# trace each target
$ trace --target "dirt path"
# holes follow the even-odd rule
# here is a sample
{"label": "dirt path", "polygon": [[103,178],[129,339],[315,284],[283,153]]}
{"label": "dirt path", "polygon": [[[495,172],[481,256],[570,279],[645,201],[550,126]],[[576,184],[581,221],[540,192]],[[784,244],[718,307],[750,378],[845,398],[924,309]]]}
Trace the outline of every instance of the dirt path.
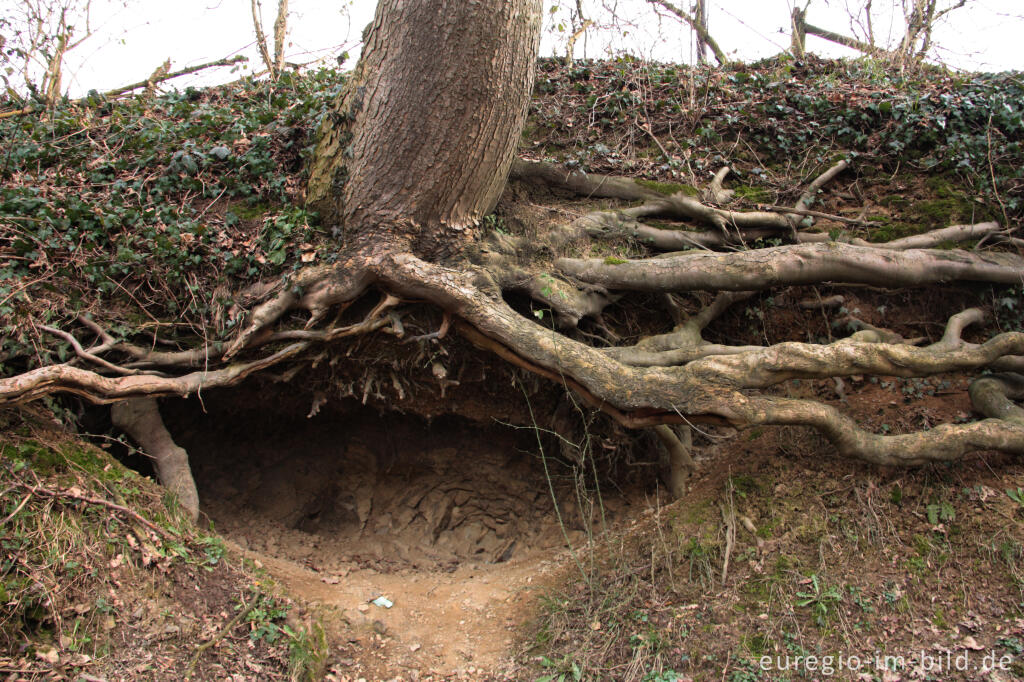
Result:
{"label": "dirt path", "polygon": [[[499,564],[462,566],[452,572],[406,570],[390,574],[352,566],[350,571],[328,576],[287,560],[248,551],[247,556],[260,560],[268,571],[285,586],[290,594],[313,607],[325,607],[324,614],[337,614],[333,623],[352,643],[346,674],[367,679],[481,679],[498,675],[511,666],[512,631],[529,615],[536,595],[559,562],[559,555],[539,556]],[[394,602],[392,608],[383,608],[370,602],[381,595]]]}

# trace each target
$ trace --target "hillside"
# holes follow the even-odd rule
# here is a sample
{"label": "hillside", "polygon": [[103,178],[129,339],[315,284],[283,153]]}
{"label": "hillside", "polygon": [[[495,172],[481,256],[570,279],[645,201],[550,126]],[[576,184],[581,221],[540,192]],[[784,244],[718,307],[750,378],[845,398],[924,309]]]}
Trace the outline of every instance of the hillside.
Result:
{"label": "hillside", "polygon": [[[167,679],[195,667],[196,680],[230,672],[246,678],[421,679],[809,680],[827,677],[821,658],[857,655],[871,667],[835,673],[839,679],[1017,679],[1024,674],[1024,466],[1019,457],[989,452],[906,470],[840,458],[832,444],[804,426],[735,429],[721,423],[694,425],[692,452],[698,466],[679,501],[665,490],[667,452],[650,429],[627,429],[562,386],[482,348],[441,311],[404,300],[366,336],[330,340],[232,386],[160,402],[167,428],[190,455],[204,517],[225,539],[196,530],[143,476],[153,468],[111,424],[107,409],[70,395],[3,410],[3,544],[0,673],[32,678]],[[5,156],[0,172],[0,379],[56,363],[89,364],[94,349],[114,350],[117,370],[166,372],[195,367],[195,339],[218,353],[238,335],[257,299],[298,286],[303,266],[334,263],[339,232],[303,206],[304,183],[319,123],[345,76],[324,72],[105,102],[98,97],[0,121]],[[697,197],[739,211],[795,205],[811,182],[844,159],[843,172],[815,192],[799,231],[827,243],[882,243],[957,225],[999,225],[936,243],[991,259],[1024,248],[1024,83],[1020,74],[954,74],[932,68],[897,76],[871,60],[823,61],[809,56],[715,70],[621,60],[604,62],[541,61],[520,157],[587,173],[632,176],[646,192]],[[985,318],[962,332],[969,344],[1024,327],[1024,286],[957,281],[906,288],[833,284],[779,287],[736,300],[702,330],[708,343],[743,347],[790,341],[827,344],[855,332],[890,334],[921,344],[939,341],[951,316],[973,306]],[[597,244],[545,244],[542,229],[597,211],[629,211],[643,202],[576,193],[522,176],[513,180],[483,229],[495,238],[535,240],[518,258],[546,267],[562,256],[601,258],[612,266],[659,251],[653,241],[668,232],[693,240],[693,221],[658,217],[650,242],[631,223]],[[872,434],[898,434],[976,419],[966,388],[977,372],[940,372],[922,379],[865,374],[833,379],[798,378],[768,389],[773,396],[813,399],[841,409]],[[598,346],[636,341],[659,330],[667,313],[658,295],[633,291],[571,333]],[[522,291],[505,297],[525,317],[553,325],[561,310]],[[366,298],[337,313],[336,323],[357,327],[384,303]],[[789,233],[766,233],[719,246],[728,253],[783,244]],[[698,291],[669,299],[687,315],[707,308],[711,296]],[[303,333],[298,315],[268,344],[276,350]],[[927,666],[934,660],[970,659],[968,671]],[[802,667],[779,671],[779,657],[803,657]],[[709,195],[716,172],[732,169]],[[86,442],[107,444],[117,461]]]}

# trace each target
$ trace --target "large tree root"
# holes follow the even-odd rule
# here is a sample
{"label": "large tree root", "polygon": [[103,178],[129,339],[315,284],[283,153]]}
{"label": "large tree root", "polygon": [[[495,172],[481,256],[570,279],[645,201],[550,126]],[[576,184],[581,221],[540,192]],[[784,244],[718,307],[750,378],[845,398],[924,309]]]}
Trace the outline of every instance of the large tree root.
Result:
{"label": "large tree root", "polygon": [[160,483],[177,496],[179,502],[194,522],[199,518],[199,498],[190,468],[187,452],[173,441],[161,418],[156,400],[152,398],[135,398],[112,405],[111,413],[114,425],[129,435],[154,461]]}
{"label": "large tree root", "polygon": [[600,259],[560,259],[555,263],[560,271],[581,281],[614,289],[641,291],[746,291],[766,289],[775,286],[835,282],[864,284],[887,287],[918,286],[958,280],[1016,284],[1024,283],[1024,259],[1015,254],[996,252],[980,253],[921,249],[893,250],[831,242],[824,244],[803,244],[729,253],[696,252],[620,263],[610,263]]}
{"label": "large tree root", "polygon": [[[945,228],[887,244],[842,243],[796,232],[793,245],[722,253],[699,251],[634,260],[557,258],[554,263],[558,277],[516,258],[524,240],[494,233],[470,256],[473,264],[450,267],[419,259],[402,243],[366,241],[338,264],[301,271],[292,283],[252,310],[246,328],[231,342],[161,356],[115,340],[87,319],[79,322],[98,336],[98,345],[86,348],[58,328],[49,331],[72,341],[77,363],[45,368],[0,381],[0,404],[25,401],[56,391],[69,391],[103,403],[133,397],[192,393],[207,387],[230,385],[251,373],[300,355],[312,345],[379,330],[401,336],[401,323],[388,310],[404,300],[428,301],[453,316],[459,333],[516,365],[559,382],[629,428],[701,422],[726,423],[738,427],[803,424],[817,428],[844,454],[880,464],[913,464],[952,459],[982,448],[1024,454],[1024,438],[1018,381],[998,374],[975,381],[970,394],[978,411],[990,418],[972,424],[940,426],[922,433],[886,436],[868,433],[834,409],[820,403],[750,394],[792,379],[821,379],[863,374],[921,377],[947,372],[1013,368],[1024,359],[1024,332],[1002,333],[979,345],[962,341],[963,327],[982,320],[982,311],[970,309],[952,317],[941,341],[922,348],[890,331],[864,324],[851,337],[826,344],[786,342],[764,347],[709,344],[702,337],[703,330],[730,305],[768,287],[826,282],[894,287],[960,280],[1020,284],[1024,278],[1024,258],[1012,253],[926,249],[942,241],[1006,236],[996,223]],[[553,253],[575,240],[597,237],[622,229],[647,215],[661,213],[692,218],[712,226],[716,246],[735,248],[734,238],[791,231],[822,186],[843,169],[837,165],[813,182],[792,210],[740,212],[707,205],[690,197],[659,195],[630,180],[568,173],[545,165],[517,166],[520,176],[561,185],[584,194],[641,200],[640,207],[590,213],[540,238]],[[602,311],[628,290],[663,293],[674,328],[627,346],[596,348],[517,312],[502,295],[519,290],[553,311],[558,328],[575,330],[582,318],[600,319]],[[374,285],[386,293],[363,322],[345,327],[314,328],[332,311],[346,308]],[[711,303],[689,319],[681,315],[670,293],[695,290],[719,292]],[[686,445],[658,428],[679,473],[693,467]],[[224,366],[233,356],[289,341],[298,341],[262,359]],[[195,366],[192,362],[215,368],[178,376],[139,372],[142,368]],[[304,329],[280,329],[280,324],[292,310],[309,312]],[[680,479],[670,483],[674,493],[683,487]]]}

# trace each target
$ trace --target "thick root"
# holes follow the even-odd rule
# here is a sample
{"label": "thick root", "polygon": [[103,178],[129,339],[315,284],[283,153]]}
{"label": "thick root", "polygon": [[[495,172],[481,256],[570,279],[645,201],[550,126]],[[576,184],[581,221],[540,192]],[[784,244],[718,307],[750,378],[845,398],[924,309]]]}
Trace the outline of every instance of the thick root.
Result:
{"label": "thick root", "polygon": [[917,466],[931,462],[954,461],[971,452],[983,450],[993,450],[1019,454],[1024,453],[1024,427],[1003,419],[988,419],[963,425],[943,424],[926,431],[895,435],[877,435],[861,429],[855,421],[827,405],[813,401],[763,397],[748,400],[742,407],[748,424],[812,426],[833,443],[841,455],[887,466]]}
{"label": "thick root", "polygon": [[975,409],[987,417],[1005,420],[1024,428],[1024,409],[1014,403],[1011,399],[1024,399],[1024,376],[1019,374],[1006,373],[982,376],[972,382],[969,387],[969,394]]}
{"label": "thick root", "polygon": [[919,249],[893,250],[831,242],[820,244],[803,244],[729,253],[698,252],[610,264],[600,259],[559,259],[555,266],[563,273],[582,281],[613,289],[654,292],[699,290],[710,291],[751,291],[786,285],[813,284],[830,281],[886,287],[918,286],[953,281],[975,281],[1005,284],[1020,284],[1024,270],[1024,258],[1010,253],[983,253]]}
{"label": "thick root", "polygon": [[113,424],[130,436],[154,461],[159,479],[162,485],[176,495],[182,507],[194,522],[199,518],[199,498],[190,468],[187,452],[173,441],[163,422],[155,398],[136,398],[114,404],[111,409]]}

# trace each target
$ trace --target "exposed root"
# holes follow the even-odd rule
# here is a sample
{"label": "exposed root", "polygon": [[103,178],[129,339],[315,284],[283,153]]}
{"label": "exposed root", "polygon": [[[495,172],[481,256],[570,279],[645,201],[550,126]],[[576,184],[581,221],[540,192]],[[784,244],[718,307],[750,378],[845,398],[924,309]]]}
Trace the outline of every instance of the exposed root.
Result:
{"label": "exposed root", "polygon": [[256,372],[298,355],[308,347],[308,342],[300,342],[288,346],[267,357],[251,362],[232,365],[213,371],[198,371],[176,377],[171,377],[139,374],[130,376],[107,377],[91,371],[66,365],[47,366],[0,380],[0,406],[24,403],[58,391],[79,395],[95,403],[108,403],[133,397],[174,395],[186,396],[204,389],[233,385]]}
{"label": "exposed root", "polygon": [[744,406],[749,424],[811,426],[820,432],[833,443],[841,455],[887,466],[914,466],[934,462],[956,460],[971,452],[982,450],[995,450],[1012,453],[1024,453],[1024,427],[1002,419],[988,419],[964,425],[943,424],[926,431],[886,436],[874,434],[861,429],[855,421],[827,405],[813,401],[762,397],[749,400]]}
{"label": "exposed root", "polygon": [[1024,258],[1010,253],[983,253],[918,249],[899,251],[831,242],[826,244],[804,244],[730,253],[698,252],[613,264],[597,259],[559,259],[555,264],[561,272],[582,281],[616,289],[640,291],[741,291],[760,290],[782,285],[811,284],[829,281],[890,287],[917,286],[952,281],[979,281],[1007,284],[1020,284],[1024,279]]}
{"label": "exposed root", "polygon": [[720,205],[724,205],[729,203],[734,199],[735,191],[722,188],[725,179],[731,171],[731,167],[725,166],[719,170],[709,184],[706,194],[707,199]]}
{"label": "exposed root", "polygon": [[807,210],[814,204],[818,194],[822,189],[826,185],[841,173],[849,167],[849,162],[845,160],[840,160],[810,183],[796,203],[794,208],[798,209]]}
{"label": "exposed root", "polygon": [[96,365],[122,375],[133,375],[140,373],[136,370],[128,369],[114,364],[92,353],[85,350],[74,336],[64,331],[47,326],[40,325],[40,329],[65,340],[70,344],[79,358]]}
{"label": "exposed root", "polygon": [[[186,394],[229,384],[307,351],[311,345],[374,332],[405,335],[399,303],[421,299],[439,306],[446,318],[440,330],[414,339],[441,338],[451,322],[470,341],[529,371],[557,381],[628,428],[653,427],[670,454],[669,488],[680,496],[692,467],[688,428],[676,433],[668,424],[711,422],[739,426],[808,424],[824,433],[843,454],[882,464],[910,464],[953,459],[978,448],[1024,453],[1024,410],[1012,402],[1021,398],[1023,380],[1013,375],[991,375],[974,381],[970,393],[977,409],[990,418],[973,424],[942,426],[917,434],[885,436],[869,433],[831,407],[815,402],[749,395],[749,389],[762,389],[793,379],[833,379],[858,374],[918,377],[953,371],[1014,367],[1024,360],[1024,332],[1007,332],[978,345],[962,340],[964,327],[983,320],[982,310],[968,309],[950,318],[941,341],[923,348],[889,330],[847,318],[859,328],[851,337],[828,344],[784,343],[764,347],[709,344],[701,337],[705,328],[731,305],[769,287],[830,282],[895,287],[963,280],[1019,285],[1024,279],[1024,258],[1017,254],[923,249],[948,241],[1007,237],[998,224],[958,225],[883,244],[835,242],[830,235],[795,232],[794,214],[839,219],[809,210],[820,189],[848,166],[841,161],[811,183],[792,209],[747,212],[727,210],[681,194],[664,196],[630,179],[571,173],[547,164],[517,163],[517,176],[587,195],[642,201],[641,205],[616,211],[594,211],[543,236],[541,245],[555,253],[574,241],[624,234],[666,251],[690,247],[733,249],[739,241],[791,232],[795,245],[722,253],[698,251],[639,260],[559,258],[554,276],[519,260],[526,239],[493,233],[470,256],[473,264],[449,267],[419,259],[401,244],[366,245],[339,263],[302,270],[285,286],[263,292],[270,298],[255,306],[244,329],[230,344],[211,343],[197,349],[159,352],[116,339],[87,317],[78,321],[98,337],[88,349],[67,331],[45,328],[72,345],[78,363],[89,363],[94,371],[67,363],[0,380],[0,405],[26,401],[57,391],[76,393],[99,403],[142,397],[115,409],[117,422],[154,455],[169,462],[165,479],[192,512],[199,504],[179,473],[188,471],[186,456],[162,429],[153,396]],[[662,293],[674,322],[671,332],[645,337],[632,346],[599,348],[558,333],[540,311],[551,311],[558,329],[576,329],[584,317],[602,324],[601,314],[624,291]],[[315,328],[329,313],[343,310],[376,283],[385,295],[363,320],[353,325]],[[703,233],[656,229],[637,222],[650,214],[696,220],[715,229]],[[684,317],[671,292],[717,291],[714,300],[693,316]],[[540,324],[514,310],[501,296],[516,290],[534,299]],[[222,366],[233,357],[263,345],[292,343],[261,360]],[[730,199],[722,184],[730,169],[723,168],[712,183],[709,197],[721,205]],[[457,385],[437,359],[431,368],[442,388]],[[801,302],[808,309],[842,306],[841,296]],[[288,328],[284,320],[294,310],[310,314],[303,328]],[[203,368],[177,377],[140,370],[177,367]]]}
{"label": "exposed root", "polygon": [[681,499],[685,496],[687,482],[690,476],[696,469],[696,464],[690,453],[692,445],[692,435],[689,426],[679,426],[674,429],[667,425],[662,424],[654,427],[654,431],[665,448],[668,454],[668,466],[664,477],[666,485],[674,499]]}
{"label": "exposed root", "polygon": [[679,320],[671,333],[649,336],[632,346],[604,349],[606,354],[627,365],[639,367],[671,366],[684,364],[704,357],[733,354],[763,349],[759,346],[731,346],[708,343],[700,336],[708,324],[718,317],[733,303],[749,299],[754,292],[720,292],[712,302],[693,317]]}
{"label": "exposed root", "polygon": [[848,315],[834,320],[839,327],[845,326],[857,330],[847,339],[871,343],[884,343],[895,344],[918,345],[928,339],[924,337],[906,339],[899,334],[890,330],[872,325],[856,317]]}
{"label": "exposed root", "polygon": [[821,310],[841,307],[845,302],[845,297],[841,295],[837,294],[823,298],[819,296],[802,300],[799,303],[800,308],[806,310]]}
{"label": "exposed root", "polygon": [[367,257],[361,253],[335,265],[309,268],[300,271],[293,282],[271,299],[259,305],[253,310],[246,328],[228,347],[223,356],[223,360],[229,360],[241,351],[257,342],[257,335],[277,321],[287,312],[299,306],[310,312],[310,318],[305,326],[307,330],[324,318],[333,306],[353,301],[369,287],[373,280],[371,270],[363,265]]}
{"label": "exposed root", "polygon": [[886,376],[917,377],[981,368],[1004,356],[1024,354],[1024,332],[1008,332],[996,336],[984,343],[952,349],[927,347],[921,348],[901,344],[875,343],[844,339],[825,345],[787,342],[743,353],[702,358],[686,366],[694,372],[716,382],[729,382],[738,387],[749,388],[764,388],[793,379],[828,378],[866,373]]}
{"label": "exposed root", "polygon": [[1011,399],[1019,400],[1024,399],[1024,376],[1012,373],[986,375],[976,379],[969,385],[969,394],[975,409],[987,417],[1005,420],[1024,428],[1024,408],[1013,403]]}
{"label": "exposed root", "polygon": [[166,428],[160,415],[156,400],[152,398],[137,398],[113,404],[111,414],[114,425],[130,436],[154,461],[160,483],[177,496],[182,507],[194,522],[199,518],[199,498],[190,467],[187,452],[175,443]]}
{"label": "exposed root", "polygon": [[[615,198],[631,201],[642,200],[649,203],[644,210],[686,220],[695,220],[714,227],[723,243],[733,242],[731,234],[755,230],[771,234],[789,232],[795,240],[797,224],[788,213],[805,214],[816,193],[849,165],[842,160],[811,183],[793,210],[782,213],[774,211],[735,211],[723,209],[679,193],[667,196],[645,187],[629,178],[572,172],[568,172],[546,163],[519,161],[514,165],[512,177],[527,181],[538,182],[572,191],[580,195]],[[732,199],[732,193],[721,186],[730,169],[725,166],[715,175],[705,196],[715,204],[726,204]],[[652,233],[639,238],[656,238],[658,234]]]}

